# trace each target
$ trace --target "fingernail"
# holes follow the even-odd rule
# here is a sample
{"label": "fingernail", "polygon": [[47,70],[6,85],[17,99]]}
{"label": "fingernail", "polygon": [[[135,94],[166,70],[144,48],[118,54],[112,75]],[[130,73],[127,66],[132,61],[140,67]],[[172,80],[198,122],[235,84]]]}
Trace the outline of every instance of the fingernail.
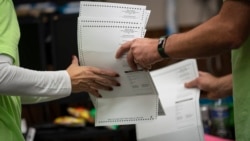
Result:
{"label": "fingernail", "polygon": [[95,91],[97,94],[99,98],[99,94],[100,95],[98,90],[95,90]]}
{"label": "fingernail", "polygon": [[116,86],[121,86],[121,84],[119,83],[117,83]]}
{"label": "fingernail", "polygon": [[120,77],[120,75],[118,74],[116,74],[115,77]]}

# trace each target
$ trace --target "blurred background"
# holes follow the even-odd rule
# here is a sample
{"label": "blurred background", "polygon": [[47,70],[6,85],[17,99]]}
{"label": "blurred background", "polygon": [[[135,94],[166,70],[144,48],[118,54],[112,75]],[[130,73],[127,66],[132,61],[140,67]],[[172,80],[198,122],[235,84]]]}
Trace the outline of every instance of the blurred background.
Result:
{"label": "blurred background", "polygon": [[[38,70],[59,70],[66,69],[71,62],[71,55],[78,55],[77,44],[77,20],[80,1],[72,0],[14,0],[14,2],[20,26],[21,33],[21,37],[19,45],[20,61],[22,67]],[[113,140],[120,141],[131,141],[136,140],[136,133],[134,125],[103,127],[94,127],[94,122],[95,110],[87,93],[81,93],[77,94],[73,94],[69,97],[62,99],[49,102],[31,105],[23,105],[23,114],[22,112],[23,122],[22,127],[24,135],[31,141],[84,141],[109,141]],[[146,5],[148,10],[152,10],[148,21],[146,37],[158,38],[163,35],[167,34],[171,34],[188,31],[210,18],[218,12],[222,4],[222,0],[137,0],[104,0],[101,2],[110,2]],[[200,99],[201,110],[205,133],[230,139],[234,139],[234,131],[232,97],[227,98],[214,101],[205,99]],[[230,52],[226,52],[225,54],[197,60],[199,70],[207,71],[217,76],[222,76],[231,73],[231,61]],[[222,112],[228,112],[230,116],[226,117],[230,121],[229,126],[225,129],[226,135],[221,135],[211,130],[212,118],[209,113],[214,105],[221,105],[226,106],[226,110]],[[171,59],[164,62],[156,64],[153,69],[166,65],[174,63],[181,60],[175,60]]]}

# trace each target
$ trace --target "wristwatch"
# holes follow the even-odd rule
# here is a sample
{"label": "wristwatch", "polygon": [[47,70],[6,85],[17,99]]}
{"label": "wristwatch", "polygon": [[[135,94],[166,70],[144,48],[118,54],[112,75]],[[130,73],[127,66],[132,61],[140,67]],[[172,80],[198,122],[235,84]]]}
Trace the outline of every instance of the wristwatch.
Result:
{"label": "wristwatch", "polygon": [[163,58],[169,58],[169,56],[165,51],[165,44],[168,37],[169,36],[161,36],[158,42],[158,51],[159,55]]}

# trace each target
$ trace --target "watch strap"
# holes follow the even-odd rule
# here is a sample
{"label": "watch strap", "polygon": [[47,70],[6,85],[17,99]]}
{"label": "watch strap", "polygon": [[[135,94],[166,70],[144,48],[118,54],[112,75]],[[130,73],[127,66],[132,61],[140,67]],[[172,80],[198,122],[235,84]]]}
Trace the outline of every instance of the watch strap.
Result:
{"label": "watch strap", "polygon": [[169,56],[165,51],[165,44],[168,37],[169,36],[161,36],[158,42],[158,51],[159,55],[163,58],[169,58]]}

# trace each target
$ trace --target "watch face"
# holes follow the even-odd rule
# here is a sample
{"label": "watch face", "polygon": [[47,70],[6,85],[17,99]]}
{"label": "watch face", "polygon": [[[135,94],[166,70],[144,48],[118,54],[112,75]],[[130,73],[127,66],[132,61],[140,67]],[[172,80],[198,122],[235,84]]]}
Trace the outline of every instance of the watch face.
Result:
{"label": "watch face", "polygon": [[165,52],[165,43],[168,36],[163,36],[159,39],[158,46],[158,51],[159,55],[163,58],[169,58],[169,57]]}
{"label": "watch face", "polygon": [[158,46],[161,45],[161,47],[163,43],[165,38],[163,37],[162,37],[159,39]]}

